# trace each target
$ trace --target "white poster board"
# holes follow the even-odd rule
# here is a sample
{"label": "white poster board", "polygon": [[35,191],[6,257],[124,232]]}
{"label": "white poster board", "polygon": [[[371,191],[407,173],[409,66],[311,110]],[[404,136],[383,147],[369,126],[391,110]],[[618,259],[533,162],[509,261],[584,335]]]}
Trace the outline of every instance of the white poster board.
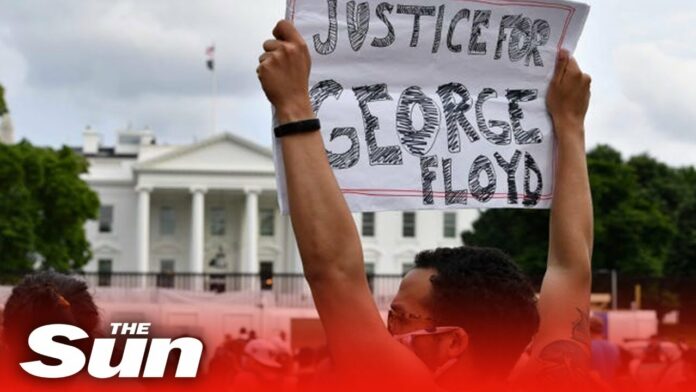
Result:
{"label": "white poster board", "polygon": [[[545,99],[559,48],[574,50],[589,12],[589,6],[570,1],[500,0],[416,0],[402,1],[288,0],[287,15],[308,43],[313,62],[309,85],[312,102],[320,120],[327,154],[343,193],[352,211],[476,208],[550,208],[553,190],[554,142],[552,124],[546,108]],[[279,202],[283,213],[288,211],[282,153],[277,142],[274,146],[277,172]]]}

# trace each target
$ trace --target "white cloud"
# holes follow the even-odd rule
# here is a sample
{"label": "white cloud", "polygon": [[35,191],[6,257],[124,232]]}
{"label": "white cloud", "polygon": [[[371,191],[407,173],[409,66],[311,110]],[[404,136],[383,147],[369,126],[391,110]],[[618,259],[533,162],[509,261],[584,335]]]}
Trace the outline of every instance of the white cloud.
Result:
{"label": "white cloud", "polygon": [[693,106],[696,101],[696,58],[681,58],[664,52],[657,43],[645,43],[621,47],[616,51],[615,58],[623,92],[627,98],[638,105],[650,121],[656,134],[671,137],[678,141],[696,143],[696,111]]}
{"label": "white cloud", "polygon": [[[205,49],[212,41],[216,43],[219,84],[218,128],[237,132],[260,143],[270,144],[270,111],[259,87],[254,70],[263,40],[269,37],[273,24],[284,15],[285,0],[234,1],[230,0],[122,0],[116,1],[52,0],[0,0],[0,82],[5,85],[18,134],[40,144],[81,143],[81,129],[88,124],[104,132],[107,140],[112,140],[114,131],[130,123],[135,127],[152,126],[161,142],[186,142],[206,135],[210,124],[210,74],[205,68]],[[696,101],[696,2],[636,0],[628,8],[625,0],[588,0],[593,7],[578,53],[581,64],[594,77],[593,96],[588,125],[588,144],[609,143],[629,155],[647,151],[665,161],[677,164],[695,164],[696,134],[696,111],[691,103]]]}

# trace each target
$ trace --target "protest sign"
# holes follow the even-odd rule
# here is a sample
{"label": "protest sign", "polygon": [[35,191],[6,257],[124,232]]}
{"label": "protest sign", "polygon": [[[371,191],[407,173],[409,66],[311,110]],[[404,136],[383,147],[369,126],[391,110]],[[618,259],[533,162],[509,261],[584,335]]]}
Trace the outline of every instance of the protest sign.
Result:
{"label": "protest sign", "polygon": [[[569,1],[425,0],[384,1],[310,0],[288,0],[287,14],[307,42],[313,63],[310,79],[310,95],[314,109],[322,123],[322,132],[328,158],[343,193],[352,211],[470,208],[548,208],[552,203],[554,154],[553,127],[546,108],[545,99],[559,49],[574,50],[589,11],[589,6]],[[288,211],[282,152],[274,143],[281,211]]]}

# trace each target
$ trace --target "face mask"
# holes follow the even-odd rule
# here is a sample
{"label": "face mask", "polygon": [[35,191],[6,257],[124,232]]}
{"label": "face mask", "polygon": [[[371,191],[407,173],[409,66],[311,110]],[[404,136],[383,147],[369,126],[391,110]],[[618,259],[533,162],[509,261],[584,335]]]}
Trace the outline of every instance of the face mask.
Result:
{"label": "face mask", "polygon": [[[414,337],[419,336],[433,335],[451,332],[457,330],[464,330],[459,327],[444,327],[437,327],[433,329],[424,329],[404,334],[393,336],[396,340],[404,345],[414,353],[413,342]],[[439,377],[456,364],[459,359],[457,356],[457,358],[453,358],[438,366],[433,372],[435,378]]]}

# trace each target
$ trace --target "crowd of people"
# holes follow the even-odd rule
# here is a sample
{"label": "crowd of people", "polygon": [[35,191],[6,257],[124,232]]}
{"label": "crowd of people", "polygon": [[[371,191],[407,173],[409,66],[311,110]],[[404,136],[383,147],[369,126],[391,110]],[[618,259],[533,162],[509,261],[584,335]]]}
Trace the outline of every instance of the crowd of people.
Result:
{"label": "crowd of people", "polygon": [[[254,332],[242,327],[236,338],[226,334],[224,341],[216,350],[208,366],[206,377],[224,390],[235,391],[271,391],[292,392],[319,390],[331,381],[331,361],[327,346],[319,349],[307,347],[292,349],[283,331],[279,336],[269,339],[256,337]],[[590,320],[592,338],[592,374],[599,381],[597,385],[605,392],[682,392],[696,385],[696,349],[684,339],[673,340],[655,335],[644,341],[634,341],[635,346],[616,344],[606,339],[603,321],[597,317]],[[519,362],[525,363],[526,355]]]}
{"label": "crowd of people", "polygon": [[[212,351],[207,351],[207,360],[201,367],[196,383],[197,390],[236,391],[258,392],[265,391],[289,392],[335,390],[337,377],[327,346],[315,347],[293,347],[286,332],[282,331],[273,337],[258,336],[254,330],[241,328],[235,336],[225,335],[222,343]],[[594,385],[601,391],[675,392],[686,391],[696,384],[696,348],[689,345],[685,339],[673,341],[656,335],[647,340],[618,345],[607,340],[605,326],[600,318],[590,318],[592,376],[598,381]],[[43,324],[60,322],[75,325],[88,331],[92,337],[104,336],[106,332],[98,330],[99,320],[98,309],[84,283],[69,276],[48,272],[28,276],[16,287],[3,309],[2,343],[0,347],[1,372],[7,374],[20,359],[30,359],[32,355],[23,343],[30,331]],[[164,390],[161,383],[136,381],[127,385],[134,390]],[[169,385],[188,388],[192,385],[185,380],[174,380]],[[517,364],[523,364],[530,358],[526,352]],[[85,342],[80,348],[89,351],[89,342]],[[174,366],[171,366],[169,377],[173,374]],[[92,382],[88,385],[102,385]]]}
{"label": "crowd of people", "polygon": [[216,350],[210,361],[205,376],[209,382],[221,387],[227,386],[231,391],[277,391],[281,392],[308,391],[316,390],[327,381],[326,379],[330,373],[331,365],[328,349],[324,346],[320,348],[306,347],[294,350],[291,346],[284,331],[274,338],[258,338],[253,330],[249,331],[245,328],[241,328],[237,337],[226,335],[223,342]]}
{"label": "crowd of people", "polygon": [[675,341],[656,335],[651,336],[647,341],[636,341],[632,343],[639,343],[634,346],[615,344],[606,339],[604,325],[601,319],[593,317],[590,321],[592,361],[592,370],[605,384],[610,390],[625,391],[683,391],[696,385],[696,347],[692,347],[683,337]]}

